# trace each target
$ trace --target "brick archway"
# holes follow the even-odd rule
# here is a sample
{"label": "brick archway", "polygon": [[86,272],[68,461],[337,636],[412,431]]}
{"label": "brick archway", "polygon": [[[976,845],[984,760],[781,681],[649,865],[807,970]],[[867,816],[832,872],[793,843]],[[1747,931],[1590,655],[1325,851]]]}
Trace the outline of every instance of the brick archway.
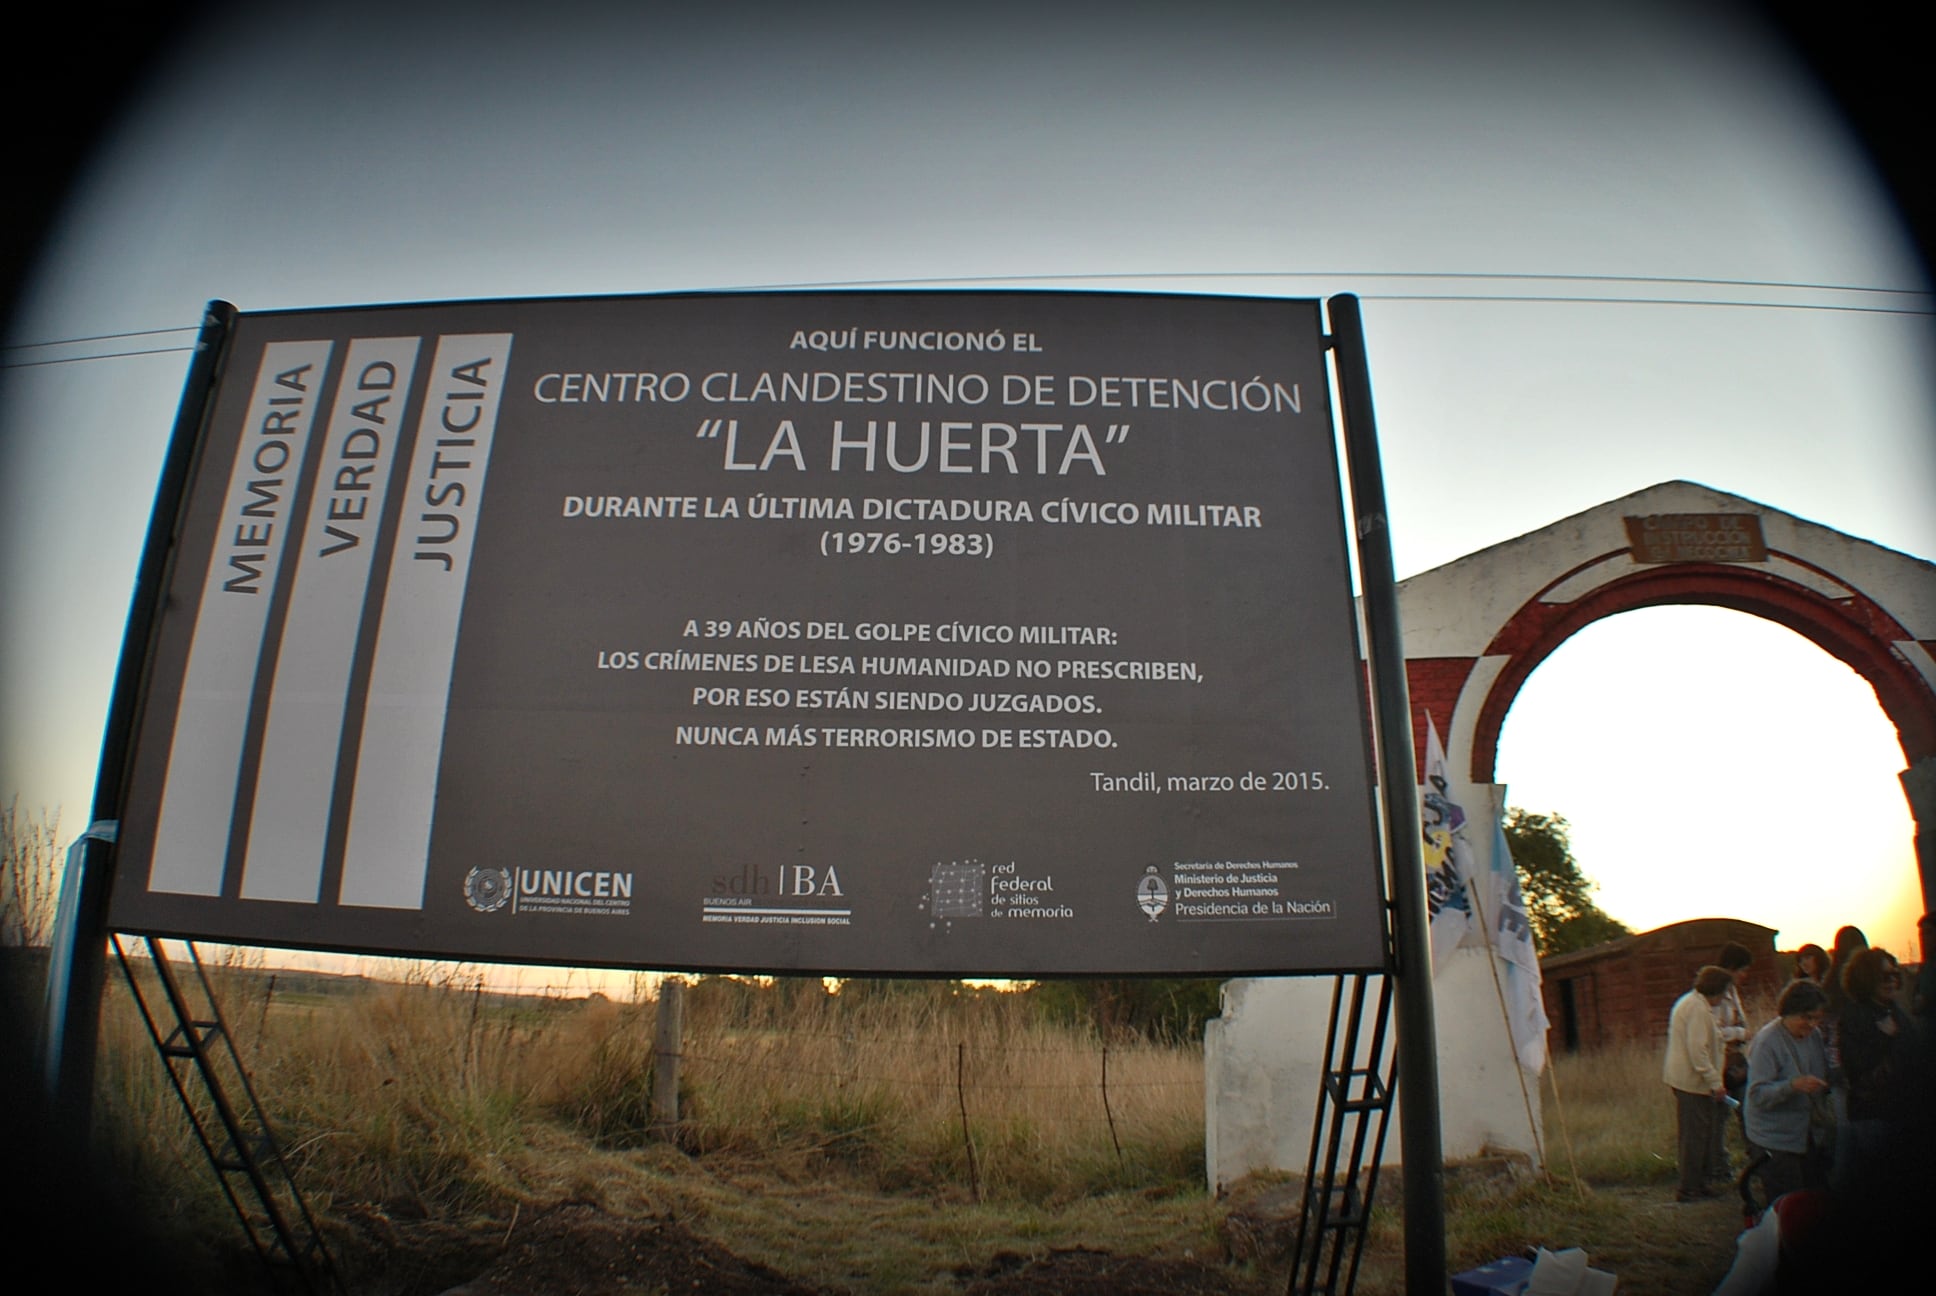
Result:
{"label": "brick archway", "polygon": [[1917,829],[1916,850],[1926,904],[1936,903],[1936,564],[1693,482],[1668,482],[1616,499],[1401,582],[1399,593],[1416,750],[1423,754],[1428,715],[1442,737],[1449,768],[1474,785],[1493,785],[1499,736],[1507,713],[1527,678],[1562,643],[1589,624],[1620,612],[1671,604],[1705,604],[1749,613],[1791,628],[1852,668],[1874,688],[1879,704],[1896,727],[1906,764],[1901,779]]}
{"label": "brick archway", "polygon": [[1527,600],[1499,632],[1484,655],[1505,655],[1508,660],[1485,694],[1474,733],[1469,768],[1472,782],[1494,783],[1498,740],[1508,711],[1525,681],[1552,652],[1579,630],[1606,617],[1651,606],[1696,604],[1722,607],[1759,616],[1796,631],[1856,671],[1871,684],[1884,711],[1896,727],[1907,765],[1936,755],[1936,695],[1891,646],[1913,637],[1886,611],[1858,592],[1839,600],[1764,571],[1721,564],[1688,564],[1644,569],[1616,579],[1566,604]]}

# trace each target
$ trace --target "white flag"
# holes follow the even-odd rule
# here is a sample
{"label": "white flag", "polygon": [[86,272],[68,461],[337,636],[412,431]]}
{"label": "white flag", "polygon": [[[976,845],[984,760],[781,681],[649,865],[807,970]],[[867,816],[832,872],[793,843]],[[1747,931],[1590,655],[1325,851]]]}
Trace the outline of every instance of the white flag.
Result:
{"label": "white flag", "polygon": [[1473,913],[1469,884],[1471,873],[1471,850],[1464,837],[1466,817],[1463,808],[1451,799],[1445,756],[1437,730],[1428,713],[1425,781],[1421,788],[1421,820],[1432,957],[1435,970],[1443,967],[1446,956],[1474,933]]}
{"label": "white flag", "polygon": [[1508,1021],[1516,1054],[1522,1067],[1537,1075],[1546,1063],[1548,1020],[1543,1009],[1540,965],[1516,870],[1502,826],[1497,824],[1490,872],[1492,947],[1505,966],[1502,970]]}

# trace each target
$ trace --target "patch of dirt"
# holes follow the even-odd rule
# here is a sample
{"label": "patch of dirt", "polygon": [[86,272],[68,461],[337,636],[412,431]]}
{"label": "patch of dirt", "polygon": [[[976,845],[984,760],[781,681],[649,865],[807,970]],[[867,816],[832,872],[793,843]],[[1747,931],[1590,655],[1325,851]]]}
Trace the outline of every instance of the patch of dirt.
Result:
{"label": "patch of dirt", "polygon": [[[1303,1205],[1303,1176],[1249,1176],[1223,1190],[1226,1211],[1217,1226],[1226,1257],[1235,1262],[1271,1265],[1288,1264],[1295,1248]],[[1530,1158],[1520,1153],[1504,1153],[1447,1163],[1444,1167],[1445,1185],[1450,1192],[1510,1192],[1534,1177]],[[1402,1166],[1382,1167],[1376,1182],[1375,1200],[1380,1210],[1402,1212]]]}
{"label": "patch of dirt", "polygon": [[442,1296],[645,1296],[649,1293],[733,1296],[822,1296],[819,1292],[701,1238],[671,1219],[630,1219],[614,1216],[589,1203],[575,1202],[553,1207],[527,1224],[514,1228],[510,1240],[484,1274],[446,1291]]}
{"label": "patch of dirt", "polygon": [[[627,1218],[585,1201],[557,1205],[512,1227],[508,1238],[473,1227],[397,1218],[369,1209],[354,1220],[355,1239],[340,1234],[332,1243],[350,1291],[358,1296],[723,1296],[832,1296],[700,1237],[670,1217]],[[1002,1250],[984,1264],[963,1266],[951,1274],[961,1296],[1257,1296],[1256,1290],[1216,1266],[1185,1259],[1158,1259],[1078,1246],[1032,1255]]]}
{"label": "patch of dirt", "polygon": [[1251,1288],[1234,1285],[1228,1277],[1205,1265],[1183,1260],[1159,1260],[1079,1247],[1053,1250],[1046,1256],[1032,1259],[1014,1252],[999,1252],[988,1265],[956,1271],[956,1277],[964,1281],[963,1296],[1250,1296]]}
{"label": "patch of dirt", "polygon": [[1246,1178],[1227,1191],[1227,1209],[1217,1228],[1227,1256],[1235,1262],[1287,1263],[1295,1243],[1304,1195],[1302,1180],[1277,1181]]}

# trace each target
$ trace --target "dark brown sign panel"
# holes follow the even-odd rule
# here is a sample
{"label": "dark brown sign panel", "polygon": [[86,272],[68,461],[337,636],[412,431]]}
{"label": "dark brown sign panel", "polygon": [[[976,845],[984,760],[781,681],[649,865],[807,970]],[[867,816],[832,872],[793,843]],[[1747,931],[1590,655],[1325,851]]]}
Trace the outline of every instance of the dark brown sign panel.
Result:
{"label": "dark brown sign panel", "polygon": [[979,975],[1262,973],[1378,967],[1383,941],[1369,759],[1318,303],[1248,299],[997,293],[759,295],[490,302],[241,316],[191,484],[124,810],[111,922],[123,929],[416,955],[645,967]]}
{"label": "dark brown sign panel", "polygon": [[1624,518],[1633,559],[1647,563],[1730,562],[1766,562],[1768,557],[1758,514],[1664,514]]}

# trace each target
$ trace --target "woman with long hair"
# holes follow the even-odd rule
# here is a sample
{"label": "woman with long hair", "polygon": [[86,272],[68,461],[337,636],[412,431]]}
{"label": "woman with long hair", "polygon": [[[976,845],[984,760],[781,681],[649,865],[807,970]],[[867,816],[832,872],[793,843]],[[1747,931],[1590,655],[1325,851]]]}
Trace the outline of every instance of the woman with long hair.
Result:
{"label": "woman with long hair", "polygon": [[1828,1065],[1827,1074],[1831,1084],[1830,1103],[1837,1137],[1832,1159],[1846,1163],[1849,1158],[1848,1148],[1849,1126],[1847,1107],[1847,1079],[1840,1048],[1840,1018],[1846,1003],[1843,974],[1850,961],[1869,946],[1866,937],[1859,927],[1846,925],[1837,930],[1833,944],[1833,955],[1822,988],[1826,996],[1827,1017],[1820,1030]]}
{"label": "woman with long hair", "polygon": [[1911,1020],[1895,999],[1902,983],[1898,962],[1886,949],[1870,948],[1853,955],[1844,972],[1844,1003],[1837,1025],[1842,1064],[1847,1083],[1846,1109],[1848,1136],[1840,1150],[1860,1164],[1887,1150],[1887,1122],[1897,1114],[1897,1105],[1907,1097],[1901,1093],[1895,1057],[1912,1032]]}
{"label": "woman with long hair", "polygon": [[1847,924],[1838,930],[1834,939],[1833,952],[1823,985],[1832,1015],[1839,1014],[1843,1000],[1842,975],[1850,960],[1859,952],[1869,947],[1862,929]]}

